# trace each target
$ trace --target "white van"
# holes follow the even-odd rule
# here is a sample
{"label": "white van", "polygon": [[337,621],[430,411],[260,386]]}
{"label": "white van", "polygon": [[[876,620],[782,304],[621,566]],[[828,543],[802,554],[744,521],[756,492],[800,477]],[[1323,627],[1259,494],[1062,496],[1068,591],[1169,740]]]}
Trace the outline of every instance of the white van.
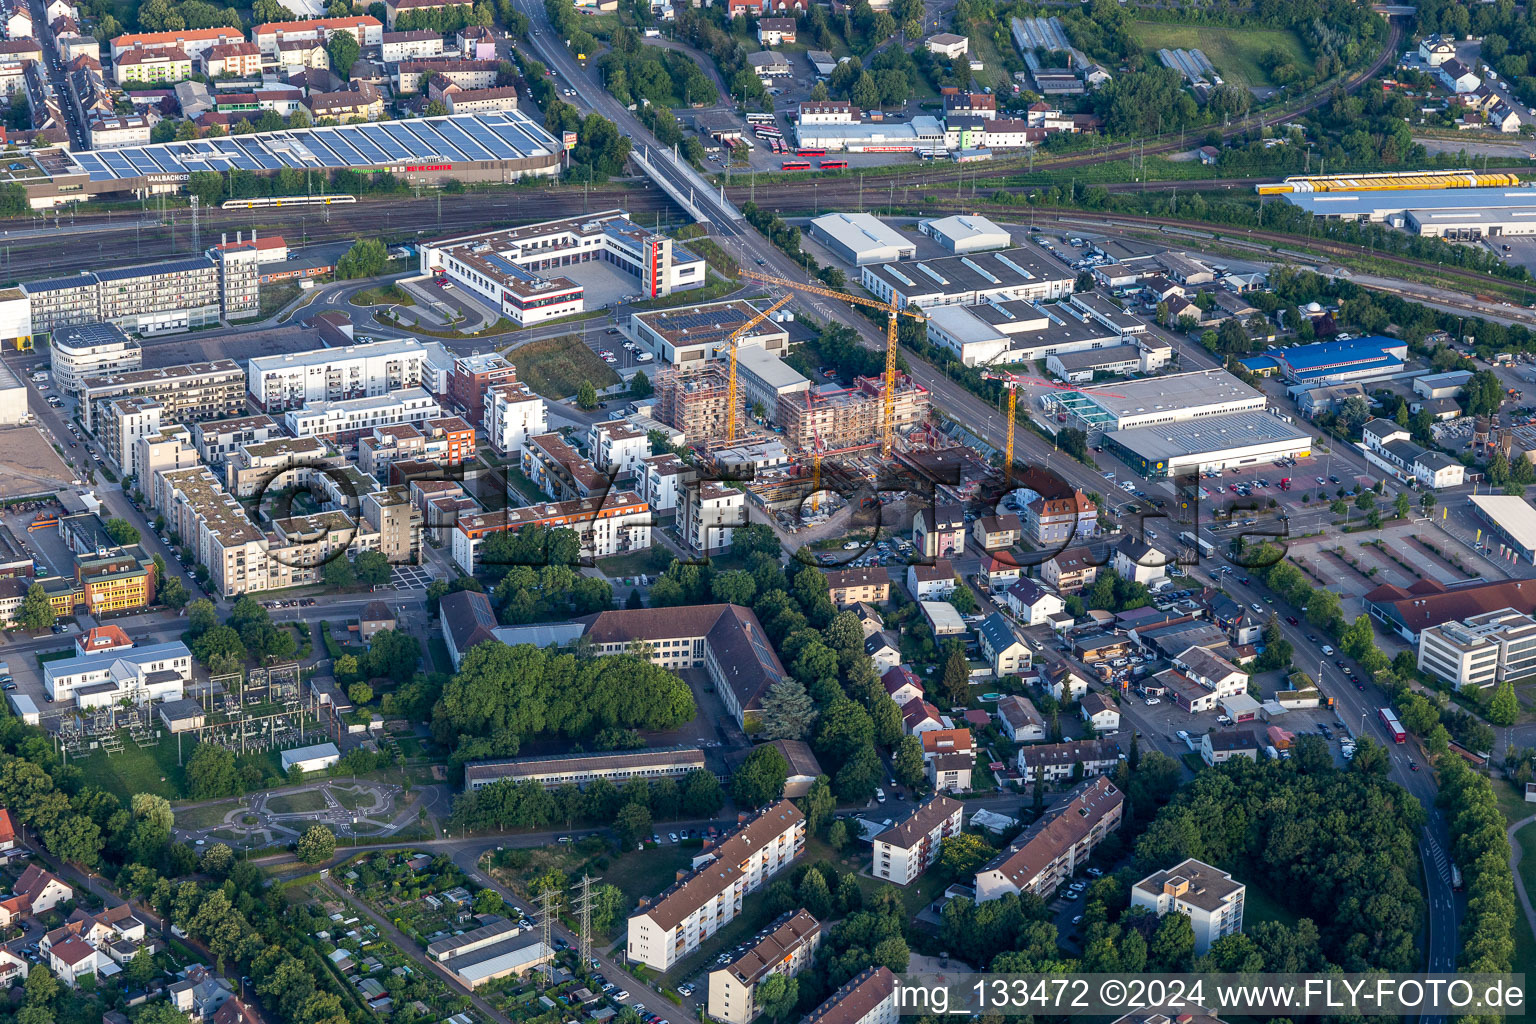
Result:
{"label": "white van", "polygon": [[876,797],[878,802],[883,804],[886,800],[886,795],[884,789],[877,786],[876,791]]}

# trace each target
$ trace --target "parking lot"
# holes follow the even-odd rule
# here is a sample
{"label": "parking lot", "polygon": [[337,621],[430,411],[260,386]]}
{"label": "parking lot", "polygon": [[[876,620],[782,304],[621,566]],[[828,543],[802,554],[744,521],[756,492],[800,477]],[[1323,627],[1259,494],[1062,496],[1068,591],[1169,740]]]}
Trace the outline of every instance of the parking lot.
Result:
{"label": "parking lot", "polygon": [[433,577],[426,567],[406,564],[400,564],[393,567],[389,586],[399,590],[425,589],[431,582]]}

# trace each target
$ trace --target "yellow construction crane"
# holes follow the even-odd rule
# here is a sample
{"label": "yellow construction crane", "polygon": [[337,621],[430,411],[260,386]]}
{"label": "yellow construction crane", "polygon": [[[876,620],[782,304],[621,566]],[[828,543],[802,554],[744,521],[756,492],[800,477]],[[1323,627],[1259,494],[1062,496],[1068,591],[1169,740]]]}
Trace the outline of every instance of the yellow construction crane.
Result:
{"label": "yellow construction crane", "polygon": [[727,339],[729,350],[727,439],[734,441],[736,434],[736,414],[738,386],[737,368],[739,340],[746,332],[768,318],[774,312],[792,300],[793,295],[787,295],[774,303],[732,332]]}
{"label": "yellow construction crane", "polygon": [[821,286],[782,278],[743,268],[740,276],[766,283],[882,310],[888,314],[884,384],[884,398],[881,453],[883,458],[889,458],[894,445],[894,408],[896,359],[899,348],[897,333],[898,315],[904,315],[920,321],[929,319],[921,311],[912,307],[900,307],[893,303],[856,295]]}
{"label": "yellow construction crane", "polygon": [[[981,375],[984,380],[995,380],[1001,382],[1008,393],[1006,439],[1003,465],[1006,485],[1011,483],[1015,438],[1017,396],[1019,386],[1026,384],[1057,390],[1079,390],[1075,386],[1062,384],[1042,378],[1003,371],[984,371]],[[1095,394],[1118,398],[1123,396],[1095,390]]]}

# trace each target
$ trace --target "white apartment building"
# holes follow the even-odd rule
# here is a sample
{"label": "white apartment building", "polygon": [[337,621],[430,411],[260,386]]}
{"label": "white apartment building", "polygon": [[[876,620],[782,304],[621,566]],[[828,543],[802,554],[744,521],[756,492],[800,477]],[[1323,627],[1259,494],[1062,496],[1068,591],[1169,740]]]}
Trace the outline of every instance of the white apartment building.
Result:
{"label": "white apartment building", "polygon": [[986,902],[1009,893],[1046,895],[1062,884],[1087,862],[1093,850],[1105,837],[1119,828],[1122,821],[1124,794],[1108,778],[1099,778],[1082,786],[1048,810],[995,859],[978,872],[975,885],[977,902]]}
{"label": "white apartment building", "polygon": [[684,542],[694,550],[706,553],[719,552],[731,547],[734,528],[747,525],[746,493],[742,490],[713,481],[702,481],[683,488],[678,522]]}
{"label": "white apartment building", "polygon": [[500,455],[514,455],[522,452],[530,438],[548,432],[547,408],[543,398],[537,395],[524,382],[494,384],[485,391],[483,421],[489,444]]}
{"label": "white apartment building", "polygon": [[901,1015],[896,1000],[897,978],[887,967],[869,967],[844,985],[806,1017],[805,1024],[895,1024]]}
{"label": "white apartment building", "polygon": [[345,438],[383,426],[397,424],[417,424],[442,416],[442,410],[435,398],[423,388],[415,387],[382,395],[333,401],[324,400],[311,403],[300,409],[290,409],[285,414],[285,427],[296,437],[316,436]]}
{"label": "white apartment building", "polygon": [[278,355],[252,357],[248,364],[248,388],[252,401],[266,412],[275,413],[321,401],[334,401],[383,395],[391,391],[425,386],[428,375],[429,350],[416,339],[397,339]]}
{"label": "white apartment building", "polygon": [[648,505],[632,490],[612,490],[607,493],[590,497],[472,515],[461,515],[454,524],[451,542],[452,560],[466,573],[473,573],[479,561],[481,544],[488,535],[533,525],[568,528],[575,532],[584,555],[597,558],[650,547],[653,515]]}
{"label": "white apartment building", "polygon": [[735,960],[709,974],[707,1004],[709,1017],[727,1024],[748,1024],[762,1012],[755,999],[758,986],[772,975],[795,976],[811,963],[822,937],[822,926],[805,909],[783,915],[770,927],[769,934]]}
{"label": "white apartment building", "polygon": [[699,945],[741,912],[743,896],[760,888],[803,853],[805,838],[805,817],[791,801],[781,799],[726,835],[717,846],[706,848],[694,861],[694,871],[652,901],[644,901],[628,921],[627,955],[630,961],[641,963],[658,971],[665,971],[697,949]]}
{"label": "white apartment building", "polygon": [[588,431],[588,447],[593,462],[600,470],[618,477],[638,477],[643,467],[642,460],[650,456],[650,443],[647,435],[625,419],[594,423]]}
{"label": "white apartment building", "polygon": [[695,475],[695,470],[673,453],[669,452],[660,455],[648,456],[641,460],[643,469],[637,476],[637,486],[641,497],[657,512],[672,511],[678,507],[682,494]]}
{"label": "white apartment building", "polygon": [[346,17],[302,20],[262,24],[254,27],[250,36],[265,55],[276,55],[279,42],[308,41],[327,42],[334,33],[343,32],[353,35],[363,49],[382,46],[384,25],[373,16],[362,15]]}
{"label": "white apartment building", "polygon": [[1510,607],[1427,628],[1420,632],[1417,659],[1418,668],[1449,681],[1458,689],[1469,684],[1488,688],[1506,679],[1519,679],[1536,674],[1536,620]]}
{"label": "white apartment building", "polygon": [[1203,647],[1193,646],[1174,657],[1173,661],[1190,679],[1213,693],[1217,699],[1246,693],[1249,676],[1241,669],[1225,658]]}
{"label": "white apartment building", "polygon": [[153,398],[136,396],[113,400],[106,404],[105,415],[112,425],[103,431],[107,456],[124,476],[136,476],[140,469],[138,461],[139,440],[161,434],[163,406]]}
{"label": "white apartment building", "polygon": [[1194,932],[1196,955],[1204,955],[1218,938],[1242,932],[1245,885],[1234,881],[1231,875],[1192,858],[1168,869],[1151,874],[1134,885],[1131,891],[1131,906],[1149,909],[1161,917],[1171,912],[1180,913],[1188,917]]}
{"label": "white apartment building", "polygon": [[192,427],[192,441],[200,458],[213,467],[222,464],[232,452],[242,445],[270,440],[284,435],[276,419],[263,414],[199,422]]}
{"label": "white apartment building", "polygon": [[78,393],[83,379],[140,369],[142,362],[142,349],[138,340],[130,338],[114,324],[95,322],[53,329],[48,348],[54,382],[63,392]]}
{"label": "white apartment building", "polygon": [[938,796],[915,810],[909,816],[875,837],[873,841],[873,875],[901,886],[909,884],[936,862],[940,854],[943,838],[960,834],[962,827],[963,804],[946,796]]}

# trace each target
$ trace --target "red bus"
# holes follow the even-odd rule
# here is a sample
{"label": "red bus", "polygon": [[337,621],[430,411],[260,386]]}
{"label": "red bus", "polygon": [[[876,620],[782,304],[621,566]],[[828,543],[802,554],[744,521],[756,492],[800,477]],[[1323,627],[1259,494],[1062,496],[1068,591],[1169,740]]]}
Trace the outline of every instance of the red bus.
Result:
{"label": "red bus", "polygon": [[847,169],[848,165],[847,161],[843,160],[822,160],[819,164],[819,169],[824,170],[836,170]]}
{"label": "red bus", "polygon": [[1390,708],[1379,708],[1379,714],[1388,732],[1396,743],[1401,744],[1406,743],[1406,734],[1397,717]]}
{"label": "red bus", "polygon": [[826,155],[826,149],[819,149],[803,148],[796,151],[798,155],[804,157],[821,157]]}
{"label": "red bus", "polygon": [[811,169],[811,165],[808,161],[798,160],[793,161],[784,161],[782,164],[782,171],[802,171]]}

